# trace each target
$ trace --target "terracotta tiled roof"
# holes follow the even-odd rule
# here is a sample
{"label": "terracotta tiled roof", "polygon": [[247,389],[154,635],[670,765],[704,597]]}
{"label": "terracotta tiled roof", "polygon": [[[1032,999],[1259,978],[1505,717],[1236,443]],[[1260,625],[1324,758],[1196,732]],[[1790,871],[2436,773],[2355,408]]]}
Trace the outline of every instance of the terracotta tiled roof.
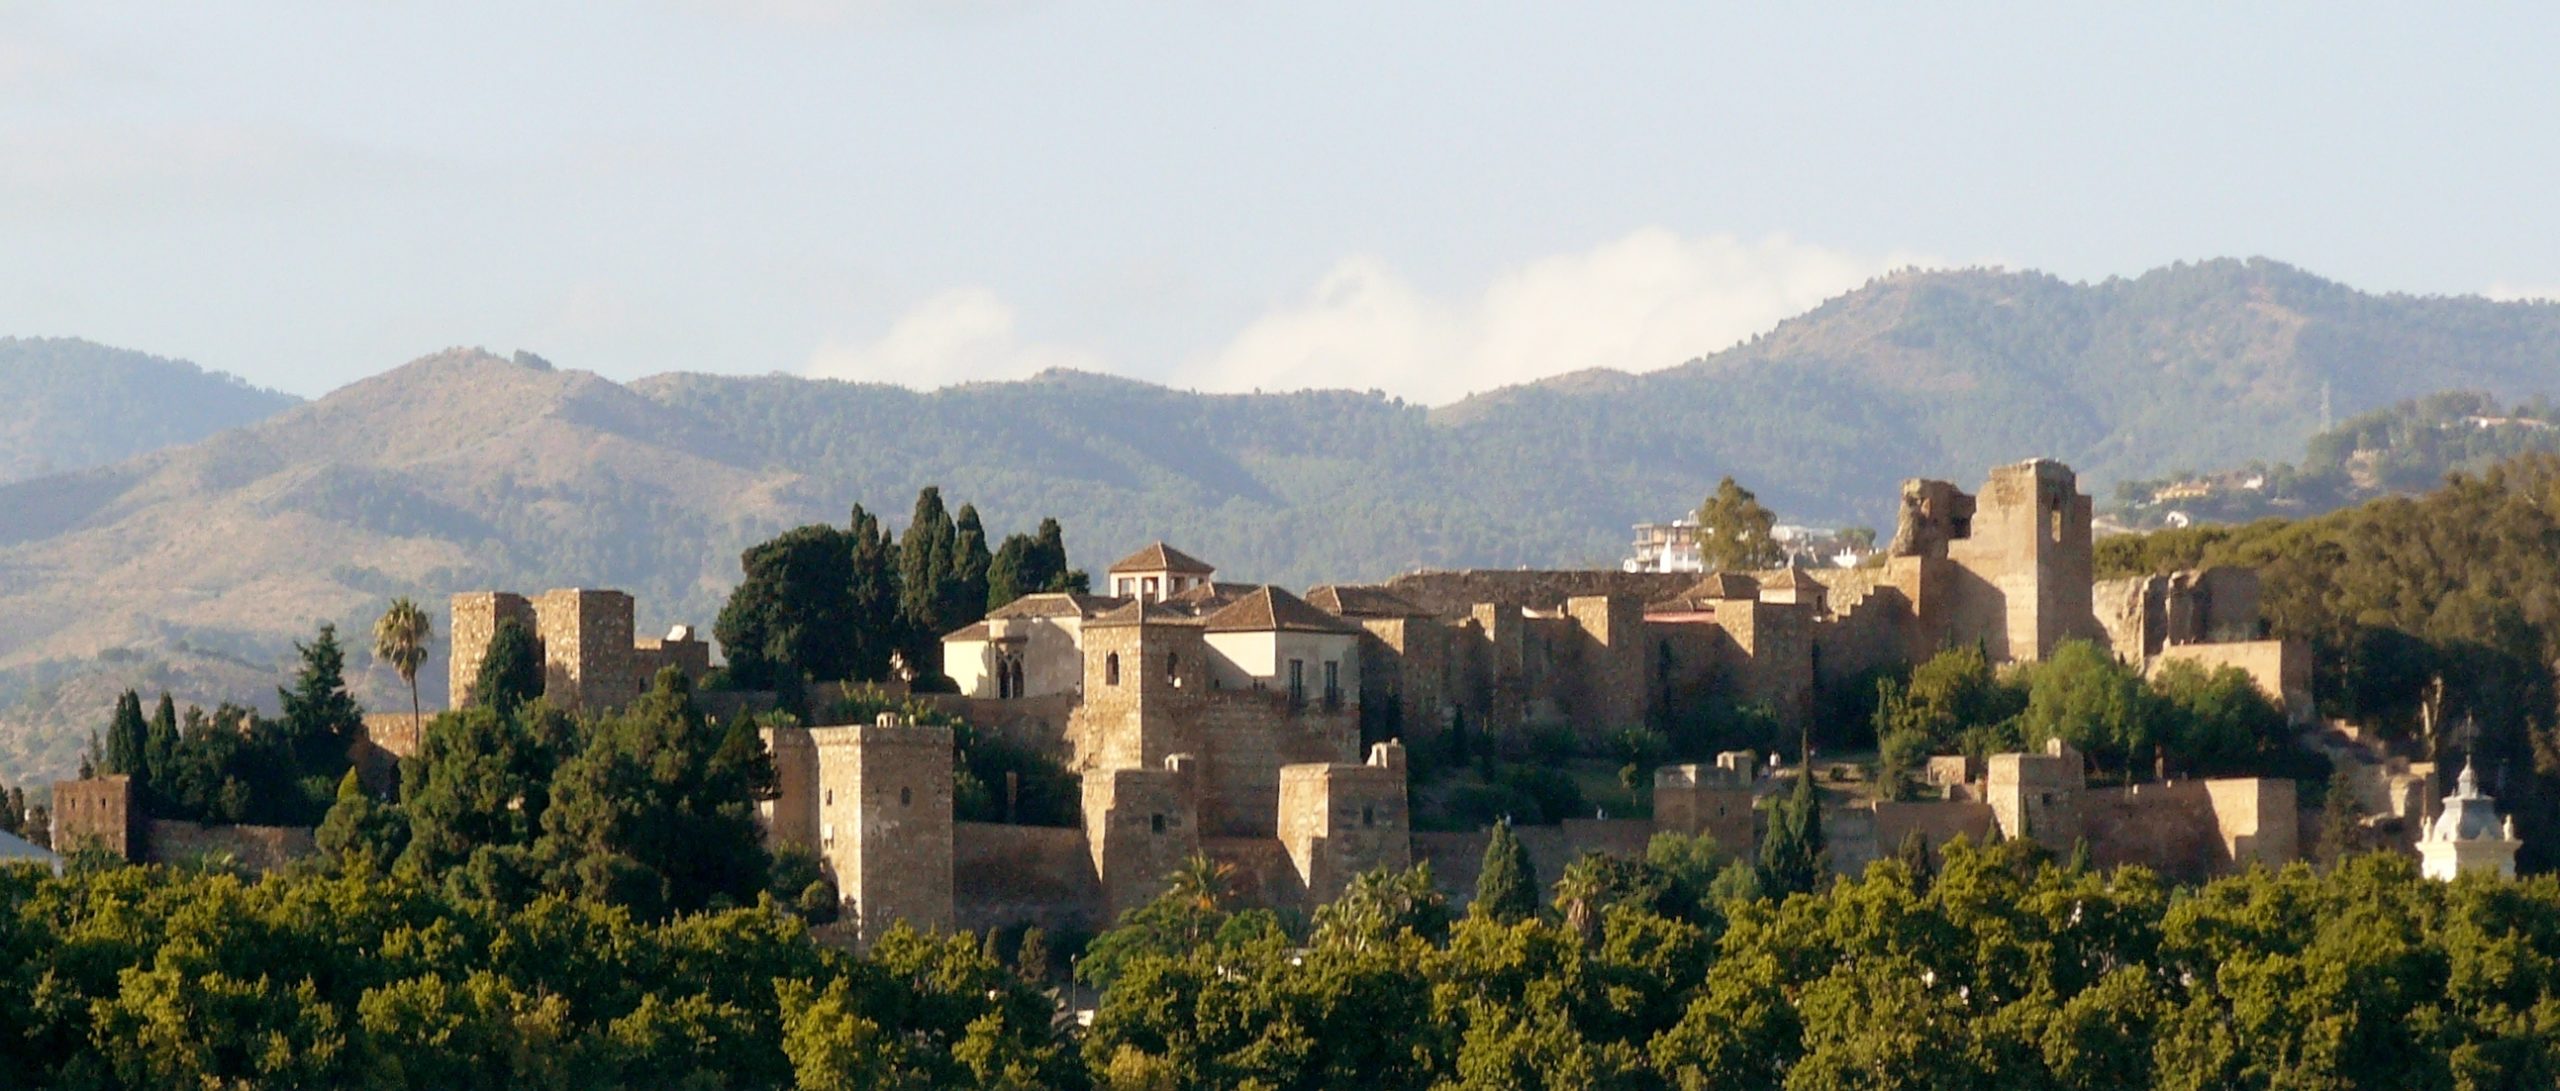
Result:
{"label": "terracotta tiled roof", "polygon": [[988,614],[988,618],[1089,617],[1124,604],[1129,600],[1110,596],[1073,592],[1056,592],[1026,595]]}
{"label": "terracotta tiled roof", "polygon": [[1162,572],[1206,576],[1214,573],[1214,567],[1158,541],[1109,566],[1108,572]]}
{"label": "terracotta tiled roof", "polygon": [[1347,633],[1359,630],[1335,616],[1318,609],[1292,594],[1276,587],[1264,586],[1209,616],[1204,624],[1212,632],[1300,631]]}
{"label": "terracotta tiled roof", "polygon": [[946,642],[983,641],[990,639],[992,629],[986,622],[980,621],[945,635],[942,639]]}
{"label": "terracotta tiled roof", "polygon": [[1419,617],[1430,616],[1429,612],[1383,588],[1369,585],[1324,585],[1312,589],[1305,598],[1308,603],[1338,616],[1349,618],[1371,617],[1376,618]]}

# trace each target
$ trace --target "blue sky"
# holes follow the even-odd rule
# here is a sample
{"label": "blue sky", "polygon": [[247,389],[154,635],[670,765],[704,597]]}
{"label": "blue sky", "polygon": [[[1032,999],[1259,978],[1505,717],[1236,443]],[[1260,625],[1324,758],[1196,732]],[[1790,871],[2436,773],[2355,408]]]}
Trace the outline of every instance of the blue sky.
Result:
{"label": "blue sky", "polygon": [[77,336],[172,355],[309,395],[452,344],[523,350],[623,379],[670,370],[803,373],[931,386],[1072,365],[1202,389],[1375,388],[1425,402],[1586,366],[1656,369],[1716,350],[1890,267],[2001,263],[2090,280],[2213,255],[2269,255],[2370,290],[2548,296],[2560,288],[2559,19],[2529,6],[2049,5],[1353,4],[659,2],[622,4],[58,4],[0,0],[0,333]]}

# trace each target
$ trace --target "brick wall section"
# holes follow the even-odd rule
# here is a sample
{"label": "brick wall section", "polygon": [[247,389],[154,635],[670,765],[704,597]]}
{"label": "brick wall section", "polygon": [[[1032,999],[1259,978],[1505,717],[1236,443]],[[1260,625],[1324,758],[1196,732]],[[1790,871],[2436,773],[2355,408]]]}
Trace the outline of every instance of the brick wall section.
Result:
{"label": "brick wall section", "polygon": [[142,820],[129,777],[113,775],[81,780],[55,782],[53,789],[51,844],[56,852],[66,854],[85,848],[100,848],[126,860],[137,859],[141,845],[136,842]]}
{"label": "brick wall section", "polygon": [[531,602],[521,595],[505,592],[474,592],[453,595],[450,601],[449,635],[451,651],[448,661],[449,696],[452,707],[461,708],[473,702],[472,689],[499,621],[513,619],[531,633],[538,635],[538,625]]}
{"label": "brick wall section", "polygon": [[1035,924],[1051,932],[1099,930],[1111,923],[1100,916],[1104,900],[1083,830],[973,823],[957,823],[954,828],[953,884],[959,896],[955,917],[958,928],[975,931]]}
{"label": "brick wall section", "polygon": [[240,865],[258,872],[273,872],[297,860],[317,855],[315,832],[312,828],[233,825],[204,825],[185,821],[151,820],[146,823],[146,858],[153,863],[177,864],[227,855]]}

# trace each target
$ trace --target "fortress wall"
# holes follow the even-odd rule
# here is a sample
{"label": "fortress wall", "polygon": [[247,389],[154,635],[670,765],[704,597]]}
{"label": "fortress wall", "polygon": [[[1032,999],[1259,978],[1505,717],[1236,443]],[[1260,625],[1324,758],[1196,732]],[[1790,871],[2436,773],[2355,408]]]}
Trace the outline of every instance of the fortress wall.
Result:
{"label": "fortress wall", "polygon": [[2177,881],[2200,882],[2229,871],[2229,855],[2205,781],[2183,781],[2087,791],[2080,805],[2082,829],[2094,865],[2105,868],[2137,863]]}
{"label": "fortress wall", "polygon": [[459,708],[472,702],[471,690],[501,620],[515,620],[530,635],[539,636],[539,626],[531,602],[520,595],[504,592],[459,593],[451,597],[448,631],[451,652],[448,658],[449,706]]}
{"label": "fortress wall", "polygon": [[1917,832],[1934,851],[1940,849],[1960,835],[1979,845],[1989,840],[1997,826],[1991,807],[1980,801],[1878,801],[1874,806],[1875,837],[1881,853],[1888,855],[1897,851],[1906,839]]}
{"label": "fortress wall", "polygon": [[1465,619],[1478,604],[1495,604],[1515,609],[1558,610],[1575,597],[1621,596],[1646,604],[1672,598],[1696,584],[1700,577],[1691,573],[1631,573],[1608,570],[1466,570],[1406,574],[1389,581],[1384,587],[1401,598],[1442,618]]}
{"label": "fortress wall", "polygon": [[2300,857],[2300,808],[2297,801],[2297,786],[2290,780],[2259,778],[2222,778],[2203,781],[2227,855],[2235,870],[2255,862],[2278,868]]}
{"label": "fortress wall", "polygon": [[1200,852],[1214,862],[1231,868],[1231,894],[1245,905],[1269,908],[1302,907],[1311,912],[1313,908],[1285,845],[1275,837],[1228,837],[1201,839]]}
{"label": "fortress wall", "polygon": [[318,852],[313,828],[233,825],[209,826],[191,822],[152,819],[146,823],[147,860],[158,863],[178,863],[226,853],[243,866],[259,872],[273,871]]}
{"label": "fortress wall", "polygon": [[[1655,830],[1651,820],[1580,819],[1549,826],[1515,826],[1513,831],[1528,851],[1536,884],[1541,888],[1542,901],[1567,865],[1587,852],[1595,851],[1641,859]],[[1434,884],[1460,906],[1472,898],[1491,830],[1464,832],[1416,832],[1411,839],[1414,861],[1430,865]]]}
{"label": "fortress wall", "polygon": [[956,716],[970,725],[983,738],[993,738],[1070,763],[1075,755],[1068,729],[1079,700],[1072,692],[1006,700],[945,694],[917,695],[916,699],[934,709]]}
{"label": "fortress wall", "polygon": [[1102,889],[1083,830],[964,822],[953,825],[953,877],[957,926],[974,932],[1033,923],[1051,932],[1098,930],[1109,925],[1102,915]]}
{"label": "fortress wall", "polygon": [[1305,708],[1292,713],[1285,693],[1224,691],[1187,704],[1180,715],[1201,765],[1199,818],[1203,835],[1225,837],[1274,837],[1279,807],[1281,766],[1305,763],[1348,763],[1358,760],[1359,710],[1350,703],[1328,713],[1314,697]]}

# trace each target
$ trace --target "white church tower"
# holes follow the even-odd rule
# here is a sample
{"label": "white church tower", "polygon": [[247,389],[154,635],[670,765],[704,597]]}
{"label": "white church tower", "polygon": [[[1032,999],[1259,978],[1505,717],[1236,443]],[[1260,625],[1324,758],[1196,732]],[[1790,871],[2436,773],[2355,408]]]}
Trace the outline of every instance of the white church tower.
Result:
{"label": "white church tower", "polygon": [[2443,801],[2443,810],[2428,827],[2418,845],[2425,877],[2448,881],[2463,873],[2492,872],[2511,879],[2516,873],[2516,855],[2521,844],[2515,836],[2512,819],[2499,820],[2492,798],[2479,793],[2472,765],[2467,762],[2457,781],[2457,792]]}

